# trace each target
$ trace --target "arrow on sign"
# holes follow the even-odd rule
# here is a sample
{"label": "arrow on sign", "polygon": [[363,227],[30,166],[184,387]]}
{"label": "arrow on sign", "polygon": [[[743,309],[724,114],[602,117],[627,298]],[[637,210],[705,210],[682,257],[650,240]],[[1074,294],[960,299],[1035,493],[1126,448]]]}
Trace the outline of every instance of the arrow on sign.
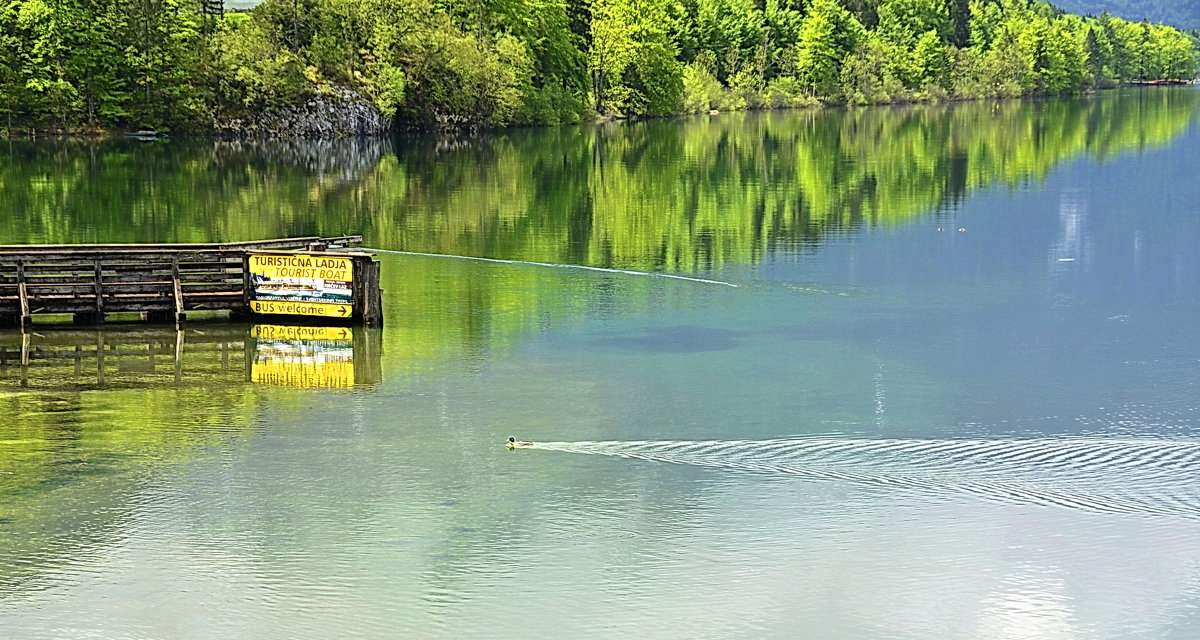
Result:
{"label": "arrow on sign", "polygon": [[349,312],[349,308],[346,306],[340,306],[338,310],[339,313],[344,316]]}
{"label": "arrow on sign", "polygon": [[341,329],[341,333],[340,337],[344,339],[345,339],[347,335],[347,331],[345,329]]}

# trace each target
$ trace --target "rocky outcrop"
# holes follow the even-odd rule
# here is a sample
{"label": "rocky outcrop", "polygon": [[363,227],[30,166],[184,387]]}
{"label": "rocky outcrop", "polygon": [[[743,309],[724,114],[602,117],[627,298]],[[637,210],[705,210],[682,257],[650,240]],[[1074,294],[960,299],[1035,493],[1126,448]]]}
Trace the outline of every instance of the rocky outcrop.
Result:
{"label": "rocky outcrop", "polygon": [[323,139],[386,135],[390,130],[391,120],[382,115],[372,102],[354,90],[343,87],[332,86],[323,88],[299,105],[238,118],[229,118],[216,121],[213,132],[218,138],[296,138]]}

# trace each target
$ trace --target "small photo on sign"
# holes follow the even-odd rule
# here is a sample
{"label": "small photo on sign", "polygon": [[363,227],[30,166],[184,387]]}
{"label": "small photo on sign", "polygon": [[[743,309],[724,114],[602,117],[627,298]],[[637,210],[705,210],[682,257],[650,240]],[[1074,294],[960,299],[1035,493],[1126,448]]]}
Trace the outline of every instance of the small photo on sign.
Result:
{"label": "small photo on sign", "polygon": [[319,279],[297,278],[274,278],[263,275],[255,274],[254,291],[257,299],[271,299],[309,301],[348,302],[352,291],[350,282]]}

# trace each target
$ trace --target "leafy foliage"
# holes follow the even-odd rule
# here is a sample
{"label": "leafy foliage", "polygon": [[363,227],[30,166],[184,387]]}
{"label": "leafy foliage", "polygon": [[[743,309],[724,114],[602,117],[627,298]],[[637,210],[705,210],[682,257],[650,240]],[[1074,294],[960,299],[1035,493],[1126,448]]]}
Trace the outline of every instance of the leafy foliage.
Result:
{"label": "leafy foliage", "polygon": [[1070,94],[1138,79],[1185,78],[1197,73],[1192,38],[1171,26],[1124,20],[1107,14],[1085,19],[1036,0],[492,0],[466,3],[443,0],[267,0],[248,13],[208,15],[197,0],[12,0],[0,5],[0,117],[5,128],[75,129],[121,127],[203,131],[219,120],[298,105],[335,85],[356,89],[401,127],[486,127],[580,121],[589,115],[640,117],[701,111],[800,106],[823,102],[865,103],[1002,96]]}

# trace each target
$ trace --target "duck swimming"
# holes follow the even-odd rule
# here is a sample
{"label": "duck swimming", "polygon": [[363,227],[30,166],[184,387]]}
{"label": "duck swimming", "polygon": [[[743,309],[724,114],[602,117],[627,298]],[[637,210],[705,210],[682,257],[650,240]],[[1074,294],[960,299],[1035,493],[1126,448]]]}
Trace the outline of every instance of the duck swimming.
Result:
{"label": "duck swimming", "polygon": [[506,443],[506,445],[509,449],[524,448],[529,448],[534,446],[534,443],[530,441],[517,441],[514,437],[510,437]]}

